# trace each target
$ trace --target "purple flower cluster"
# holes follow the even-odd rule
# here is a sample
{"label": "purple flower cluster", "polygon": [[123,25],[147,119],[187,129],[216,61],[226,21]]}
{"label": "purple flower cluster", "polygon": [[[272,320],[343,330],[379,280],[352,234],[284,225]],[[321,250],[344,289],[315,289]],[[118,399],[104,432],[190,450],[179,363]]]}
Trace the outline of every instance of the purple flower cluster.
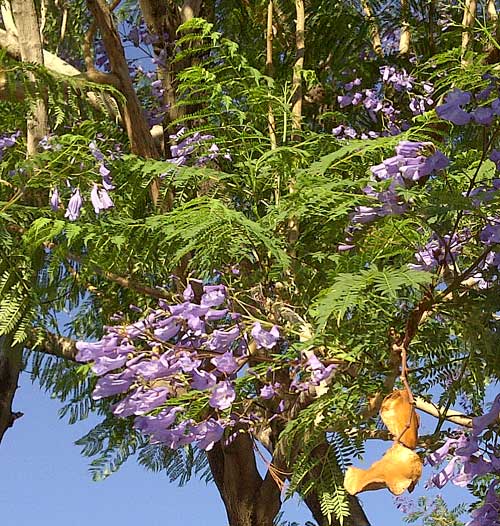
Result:
{"label": "purple flower cluster", "polygon": [[380,66],[380,70],[382,81],[393,86],[395,90],[399,92],[406,91],[410,91],[413,87],[415,80],[415,78],[408,74],[404,68],[400,71],[396,70],[394,66]]}
{"label": "purple flower cluster", "polygon": [[2,159],[4,154],[7,149],[13,147],[16,143],[17,139],[20,135],[21,133],[20,131],[16,131],[15,133],[8,135],[9,134],[1,135],[0,138],[0,162]]}
{"label": "purple flower cluster", "polygon": [[[232,380],[244,361],[247,343],[234,316],[229,315],[227,305],[227,291],[224,285],[204,286],[201,298],[195,303],[192,285],[185,289],[182,303],[169,305],[162,301],[159,307],[137,322],[128,325],[108,326],[104,338],[98,342],[78,342],[77,361],[93,361],[92,371],[100,377],[93,392],[93,398],[98,399],[126,393],[125,397],[112,407],[113,413],[120,417],[136,416],[134,426],[152,437],[152,442],[160,442],[174,448],[194,442],[204,449],[208,449],[221,438],[224,430],[232,420],[229,416],[217,413],[198,423],[189,418],[180,421],[176,414],[185,412],[185,406],[168,406],[168,400],[177,398],[188,390],[206,392],[208,406],[218,411],[229,409],[236,398],[236,391]],[[162,410],[152,415],[146,414],[163,406]]]}
{"label": "purple flower cluster", "polygon": [[453,264],[457,256],[461,251],[463,245],[467,238],[456,235],[451,236],[447,235],[440,237],[433,235],[432,239],[420,250],[415,254],[415,258],[418,264],[409,264],[408,267],[413,270],[428,271],[432,271],[441,266]]}
{"label": "purple flower cluster", "polygon": [[[93,392],[93,399],[120,396],[119,400],[111,408],[116,417],[134,417],[134,426],[150,437],[151,441],[175,448],[194,443],[203,449],[209,449],[222,438],[225,429],[240,425],[253,426],[259,417],[253,413],[239,413],[237,380],[241,379],[244,367],[250,357],[248,353],[250,339],[260,350],[279,352],[280,333],[277,325],[266,331],[258,321],[247,327],[239,315],[230,312],[226,286],[222,285],[207,285],[193,279],[183,293],[182,302],[169,304],[162,300],[157,309],[142,314],[143,318],[131,324],[107,326],[105,336],[98,342],[78,342],[76,360],[83,362],[92,362],[92,370],[99,378]],[[292,368],[287,361],[284,368],[290,371],[291,381],[286,394],[297,393],[311,385],[317,385],[331,376],[334,366],[325,367],[312,352],[303,361],[295,360]],[[245,407],[249,407],[252,399],[271,400],[285,388],[278,382],[266,380],[273,373],[270,367],[263,380],[254,372],[248,376],[249,382],[255,386],[255,394],[245,393]],[[283,411],[284,404],[279,404],[274,411]],[[201,296],[196,297],[196,289]],[[204,401],[200,410],[200,400]]]}
{"label": "purple flower cluster", "polygon": [[374,184],[385,181],[389,182],[389,186],[382,191],[377,191],[371,184],[363,189],[364,193],[378,200],[381,204],[377,206],[357,206],[350,217],[350,224],[347,229],[348,236],[345,244],[339,245],[338,250],[345,251],[354,248],[352,234],[359,229],[359,225],[370,223],[380,218],[390,215],[398,215],[404,213],[407,209],[407,205],[398,194],[398,188],[408,188],[435,172],[446,168],[449,162],[448,158],[442,153],[434,148],[433,144],[428,142],[414,142],[405,140],[399,142],[395,149],[396,155],[384,160],[381,164],[371,167],[372,176],[371,178]]}
{"label": "purple flower cluster", "polygon": [[[436,108],[436,112],[439,117],[443,119],[451,122],[456,125],[465,125],[472,121],[479,125],[488,126],[492,124],[494,117],[500,116],[500,98],[494,99],[490,105],[478,106],[474,109],[467,110],[463,108],[471,103],[472,96],[470,92],[465,92],[456,88],[445,96],[444,103]],[[484,97],[482,92],[475,97],[480,100]]]}
{"label": "purple flower cluster", "polygon": [[[93,183],[90,193],[90,200],[96,214],[114,207],[114,204],[108,192],[115,189],[111,177],[111,173],[105,164],[105,156],[98,147],[95,141],[91,141],[89,145],[90,152],[98,163],[99,169],[99,173],[102,179],[101,184]],[[68,220],[73,221],[77,220],[80,216],[84,201],[79,188],[72,188],[72,193],[66,208],[65,216]],[[49,199],[49,203],[52,210],[56,212],[63,206],[59,189],[58,187],[53,187],[50,192]],[[115,157],[120,154],[112,151],[111,156]],[[71,185],[68,180],[67,185],[71,189]],[[50,146],[50,141],[48,141],[46,146]]]}
{"label": "purple flower cluster", "polygon": [[[357,78],[343,85],[344,94],[337,96],[337,101],[341,110],[350,106],[364,108],[373,123],[382,125],[385,130],[381,132],[370,130],[360,133],[350,126],[340,124],[333,129],[331,134],[342,139],[352,139],[359,136],[362,140],[381,136],[396,135],[409,126],[402,116],[402,111],[395,108],[395,101],[390,100],[389,96],[397,97],[400,109],[406,104],[411,111],[412,115],[422,114],[435,103],[430,96],[434,89],[428,81],[417,86],[414,78],[403,69],[399,70],[392,66],[381,66],[380,71],[380,79],[375,86],[369,89],[360,89],[361,79]],[[410,99],[404,103],[403,96]]]}
{"label": "purple flower cluster", "polygon": [[[472,432],[468,435],[461,433],[457,438],[448,438],[444,445],[427,457],[427,461],[432,467],[442,463],[449,455],[452,450],[453,454],[446,465],[432,480],[434,485],[441,489],[449,481],[458,486],[464,487],[471,483],[475,477],[491,474],[500,475],[500,458],[493,448],[482,447],[480,451],[479,443],[482,434],[491,425],[499,421],[500,413],[500,393],[495,399],[490,410],[483,415],[472,419]],[[471,526],[496,526],[500,520],[500,499],[496,492],[496,487],[499,481],[497,477],[490,485],[483,505],[472,512],[472,520],[467,524]]]}
{"label": "purple flower cluster", "polygon": [[[170,146],[171,154],[169,161],[179,166],[184,166],[190,161],[194,153],[199,152],[201,147],[210,141],[214,139],[214,136],[197,132],[182,138],[188,131],[184,126],[175,134],[169,136],[174,144]],[[220,157],[221,153],[219,147],[213,142],[205,154],[200,157],[195,158],[195,165],[202,166]],[[226,153],[222,156],[230,161],[230,154]]]}

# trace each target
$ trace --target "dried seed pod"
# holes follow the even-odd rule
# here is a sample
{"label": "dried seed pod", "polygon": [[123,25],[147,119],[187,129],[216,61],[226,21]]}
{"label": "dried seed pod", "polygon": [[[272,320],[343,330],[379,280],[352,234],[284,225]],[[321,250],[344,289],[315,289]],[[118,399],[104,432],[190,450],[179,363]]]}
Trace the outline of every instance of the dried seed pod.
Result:
{"label": "dried seed pod", "polygon": [[382,420],[390,432],[398,442],[411,449],[416,449],[418,436],[419,418],[415,411],[414,405],[410,403],[407,390],[396,390],[386,397],[382,403],[380,411],[380,415]]}
{"label": "dried seed pod", "polygon": [[400,495],[407,489],[411,492],[420,478],[422,471],[422,461],[417,453],[410,449],[399,443],[395,443],[384,455],[381,459],[373,463],[369,468],[365,470],[353,467],[348,468],[344,481],[344,487],[349,494],[355,495],[361,492],[386,488],[395,495]]}

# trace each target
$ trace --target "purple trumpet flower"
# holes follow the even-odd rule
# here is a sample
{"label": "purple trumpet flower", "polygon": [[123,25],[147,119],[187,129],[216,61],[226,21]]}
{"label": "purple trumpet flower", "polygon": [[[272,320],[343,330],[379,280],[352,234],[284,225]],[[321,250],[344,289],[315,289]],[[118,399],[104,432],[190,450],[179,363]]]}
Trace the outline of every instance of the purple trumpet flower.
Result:
{"label": "purple trumpet flower", "polygon": [[50,205],[52,210],[56,212],[59,208],[60,204],[60,200],[59,191],[57,187],[55,187],[51,190],[50,197]]}
{"label": "purple trumpet flower", "polygon": [[81,207],[82,209],[83,201],[78,187],[74,192],[69,202],[66,210],[65,217],[72,221],[77,220],[80,215]]}
{"label": "purple trumpet flower", "polygon": [[224,410],[229,408],[232,404],[236,398],[236,394],[233,385],[228,381],[221,381],[213,387],[212,394],[209,401],[209,405],[217,409]]}
{"label": "purple trumpet flower", "polygon": [[99,189],[96,183],[94,183],[91,193],[91,202],[94,208],[95,213],[98,214],[103,210],[106,210],[113,207],[114,205],[105,188]]}

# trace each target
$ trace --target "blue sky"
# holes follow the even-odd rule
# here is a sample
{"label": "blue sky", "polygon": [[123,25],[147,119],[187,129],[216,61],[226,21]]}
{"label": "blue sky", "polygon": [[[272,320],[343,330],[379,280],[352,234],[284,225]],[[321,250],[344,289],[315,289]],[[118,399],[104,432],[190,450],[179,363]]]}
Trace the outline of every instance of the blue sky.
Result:
{"label": "blue sky", "polygon": [[[111,525],[130,526],[139,524],[150,526],[223,526],[227,524],[224,509],[214,486],[196,480],[181,488],[169,483],[165,475],[148,472],[132,460],[105,481],[93,482],[88,471],[88,459],[82,457],[74,441],[84,434],[97,420],[91,419],[70,426],[56,415],[61,404],[31,384],[27,374],[23,374],[13,409],[26,413],[7,433],[0,447],[0,513],[2,526],[107,526]],[[396,508],[392,495],[386,490],[364,493],[361,498],[373,526],[397,526],[403,524],[402,515]],[[295,520],[301,524],[311,518],[306,507],[294,500],[286,503],[284,519]],[[469,493],[459,488],[450,488],[442,493],[453,506],[467,498]],[[374,441],[368,444],[367,464],[380,456],[389,445]],[[426,471],[413,497],[425,494],[424,484],[429,475]],[[422,434],[431,431],[431,419],[423,419]]]}

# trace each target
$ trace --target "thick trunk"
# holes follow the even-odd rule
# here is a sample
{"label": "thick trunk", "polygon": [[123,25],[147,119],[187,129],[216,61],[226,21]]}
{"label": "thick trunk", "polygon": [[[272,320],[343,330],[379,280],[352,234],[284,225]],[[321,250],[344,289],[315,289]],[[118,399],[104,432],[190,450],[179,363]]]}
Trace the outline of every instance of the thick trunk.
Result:
{"label": "thick trunk", "polygon": [[7,429],[11,427],[16,419],[22,415],[22,413],[12,411],[12,404],[15,392],[18,386],[18,380],[22,365],[22,346],[12,346],[12,336],[1,336],[0,339],[0,444]]}
{"label": "thick trunk", "polygon": [[[312,514],[319,526],[340,526],[340,523],[333,517],[330,523],[322,513],[319,496],[313,488],[304,499]],[[371,526],[358,500],[355,496],[347,495],[350,511],[350,516],[343,521],[343,526]],[[316,447],[312,453],[313,457],[325,459],[330,458],[329,462],[331,462],[331,456],[328,455],[328,449],[333,446],[329,446],[326,442]],[[308,481],[318,480],[321,476],[321,472],[325,468],[320,464],[313,468],[303,482],[307,485]],[[342,476],[340,468],[336,465],[335,467],[338,473],[339,480]]]}
{"label": "thick trunk", "polygon": [[[40,34],[40,30],[35,5],[33,0],[11,0],[11,4],[13,16],[16,27],[21,57],[23,62],[29,62],[41,65],[44,65],[43,49]],[[36,151],[39,143],[42,138],[48,134],[48,124],[47,105],[44,94],[42,92],[33,102],[31,113],[27,120],[27,149],[28,155],[33,155]],[[35,81],[34,75],[30,73],[28,75],[33,82]]]}
{"label": "thick trunk", "polygon": [[214,480],[222,498],[226,509],[229,526],[271,526],[281,506],[280,489],[269,471],[263,480],[258,471],[254,454],[253,441],[247,433],[240,433],[230,444],[226,445],[221,442],[215,444],[213,448],[207,455]]}

